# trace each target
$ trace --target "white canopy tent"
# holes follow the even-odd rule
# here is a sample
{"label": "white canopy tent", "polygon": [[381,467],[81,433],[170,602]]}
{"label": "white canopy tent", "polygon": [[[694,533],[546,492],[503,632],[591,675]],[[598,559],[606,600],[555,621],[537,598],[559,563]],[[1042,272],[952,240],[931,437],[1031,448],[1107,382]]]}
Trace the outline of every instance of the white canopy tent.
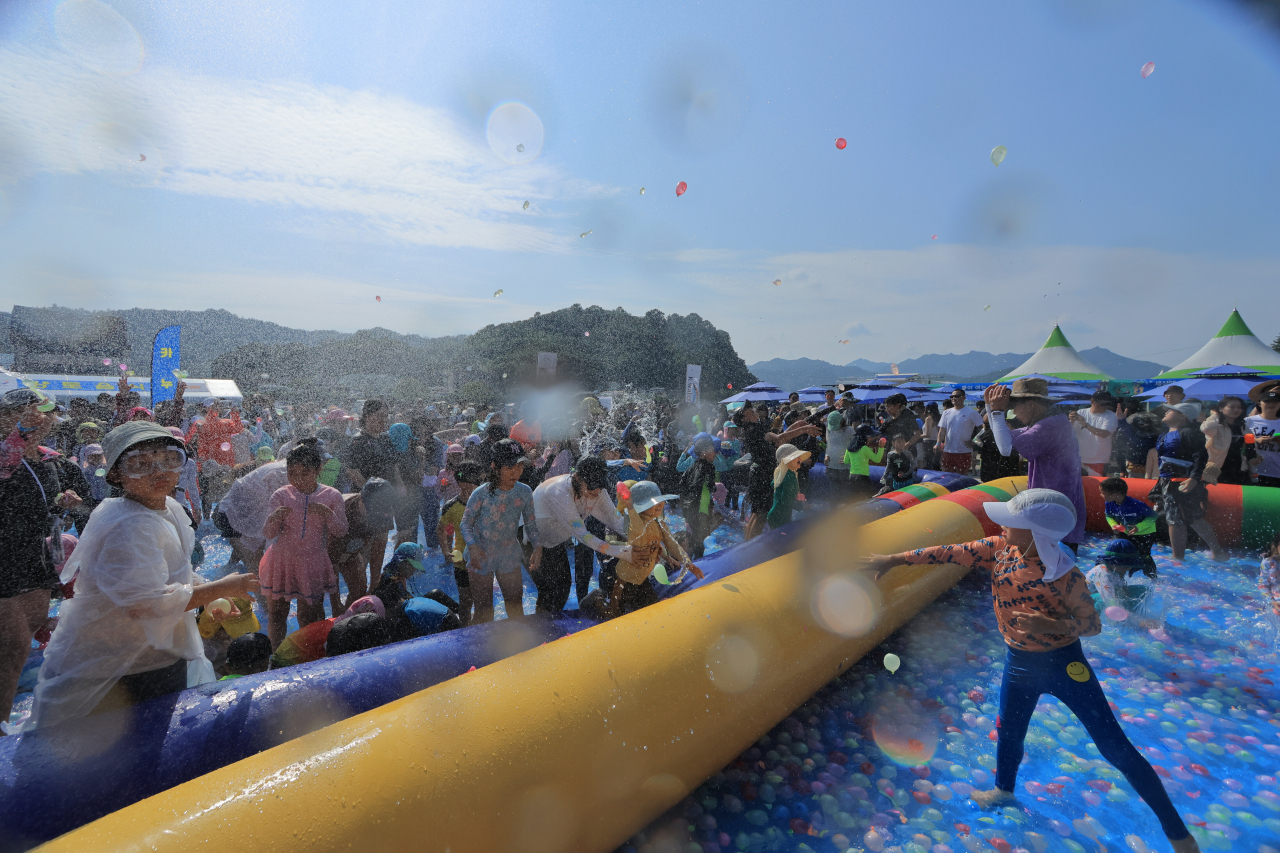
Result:
{"label": "white canopy tent", "polygon": [[1081,381],[1101,381],[1113,378],[1082,358],[1066,338],[1059,326],[1055,325],[1054,329],[1045,344],[1024,363],[1001,379],[1002,382],[1034,374],[1061,379]]}
{"label": "white canopy tent", "polygon": [[1237,310],[1233,311],[1219,332],[1193,355],[1156,378],[1161,379],[1172,379],[1187,376],[1193,372],[1221,365],[1236,365],[1245,369],[1252,369],[1270,373],[1280,372],[1280,354],[1266,345],[1253,334]]}

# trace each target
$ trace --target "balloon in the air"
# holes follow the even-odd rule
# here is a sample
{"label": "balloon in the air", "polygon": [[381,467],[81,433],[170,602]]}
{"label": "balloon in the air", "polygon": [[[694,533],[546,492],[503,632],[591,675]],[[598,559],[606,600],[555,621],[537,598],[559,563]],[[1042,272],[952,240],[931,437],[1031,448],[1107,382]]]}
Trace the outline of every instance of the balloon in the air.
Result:
{"label": "balloon in the air", "polygon": [[781,283],[781,279],[777,279],[772,282],[775,286],[780,286],[782,282]]}
{"label": "balloon in the air", "polygon": [[983,311],[987,311],[991,310],[992,305],[988,304],[984,305]]}
{"label": "balloon in the air", "polygon": [[1128,618],[1129,614],[1124,608],[1117,605],[1113,605],[1106,608],[1104,612],[1107,617],[1118,622],[1124,621]]}
{"label": "balloon in the air", "polygon": [[111,365],[112,361],[112,359],[108,358],[104,358],[102,362],[103,364],[107,366]]}
{"label": "balloon in the air", "polygon": [[1150,61],[1141,66],[1141,77],[1144,79],[1150,76],[1155,71],[1155,63]]}
{"label": "balloon in the air", "polygon": [[378,296],[375,296],[375,300],[378,302],[381,302],[381,298],[380,295],[376,295]]}
{"label": "balloon in the air", "polygon": [[580,234],[580,238],[584,238],[593,232],[591,229],[587,231]]}
{"label": "balloon in the air", "polygon": [[728,390],[732,390],[734,388],[733,387],[732,383],[728,383],[727,386]]}
{"label": "balloon in the air", "polygon": [[644,187],[641,187],[639,191],[639,195],[644,195],[646,191]]}
{"label": "balloon in the air", "polygon": [[503,295],[504,291],[503,289],[499,289],[495,291],[493,295],[495,298],[500,296]]}
{"label": "balloon in the air", "polygon": [[990,156],[991,162],[998,167],[1003,161],[1007,155],[1008,151],[1005,145],[999,145],[992,149]]}
{"label": "balloon in the air", "polygon": [[687,190],[687,183],[681,180],[676,187],[676,193],[677,197],[683,195]]}
{"label": "balloon in the air", "polygon": [[892,653],[887,653],[884,658],[884,666],[892,673],[896,673],[901,664],[900,658],[896,655]]}
{"label": "balloon in the air", "polygon": [[523,204],[523,209],[527,210],[530,205],[530,203],[527,199]]}
{"label": "balloon in the air", "polygon": [[846,148],[847,142],[845,138],[842,137],[835,140],[835,145],[838,149],[842,150]]}
{"label": "balloon in the air", "polygon": [[229,451],[233,448],[229,442],[224,442],[220,445],[220,449],[225,452]]}

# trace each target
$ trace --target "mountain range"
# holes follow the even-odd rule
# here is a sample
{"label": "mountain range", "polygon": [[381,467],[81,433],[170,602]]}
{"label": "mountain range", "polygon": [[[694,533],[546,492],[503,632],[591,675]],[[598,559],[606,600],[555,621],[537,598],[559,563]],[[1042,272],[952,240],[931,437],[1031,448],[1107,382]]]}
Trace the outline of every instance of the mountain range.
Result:
{"label": "mountain range", "polygon": [[[992,353],[981,351],[972,351],[962,354],[930,354],[904,360],[896,365],[902,374],[916,374],[934,381],[966,381],[971,382],[994,381],[1025,362],[1032,353]],[[795,389],[809,386],[830,384],[853,378],[868,378],[878,373],[890,373],[893,364],[860,358],[843,365],[808,358],[780,359],[752,363],[749,368],[757,377],[785,389]],[[1165,370],[1165,365],[1126,357],[1100,347],[1079,351],[1082,357],[1116,379],[1147,379]]]}

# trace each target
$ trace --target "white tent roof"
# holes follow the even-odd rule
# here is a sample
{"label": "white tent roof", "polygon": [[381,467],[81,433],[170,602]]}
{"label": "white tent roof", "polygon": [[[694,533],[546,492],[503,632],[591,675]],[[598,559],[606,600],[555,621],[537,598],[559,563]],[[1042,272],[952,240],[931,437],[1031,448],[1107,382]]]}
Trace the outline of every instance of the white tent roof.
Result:
{"label": "white tent roof", "polygon": [[1059,327],[1055,325],[1054,329],[1046,343],[1023,364],[999,380],[1004,381],[1032,374],[1039,374],[1063,379],[1089,381],[1094,380],[1100,381],[1112,378],[1084,359],[1079,354],[1069,343]]}
{"label": "white tent roof", "polygon": [[1175,378],[1184,376],[1193,371],[1228,364],[1246,368],[1268,369],[1280,366],[1280,354],[1270,348],[1253,334],[1237,310],[1233,310],[1227,321],[1217,334],[1193,355],[1169,370],[1161,374],[1156,378]]}

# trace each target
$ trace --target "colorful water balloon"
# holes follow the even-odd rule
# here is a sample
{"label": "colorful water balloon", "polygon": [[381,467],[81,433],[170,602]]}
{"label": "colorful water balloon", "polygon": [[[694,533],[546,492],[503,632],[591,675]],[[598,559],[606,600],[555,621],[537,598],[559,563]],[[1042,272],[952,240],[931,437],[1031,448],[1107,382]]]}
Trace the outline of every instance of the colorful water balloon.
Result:
{"label": "colorful water balloon", "polygon": [[933,240],[937,240],[938,236],[937,234],[933,234],[931,238]]}
{"label": "colorful water balloon", "polygon": [[584,331],[584,336],[589,336],[591,332],[587,331],[585,333]]}
{"label": "colorful water balloon", "polygon": [[495,298],[500,296],[504,293],[504,289],[499,289],[495,291],[493,295]]}
{"label": "colorful water balloon", "polygon": [[96,476],[101,477],[105,477],[107,471],[103,468],[99,468],[94,471]]}
{"label": "colorful water balloon", "polygon": [[776,286],[780,286],[782,283],[781,279],[776,279],[771,283]]}
{"label": "colorful water balloon", "polygon": [[839,343],[843,345],[847,345],[850,342],[849,339],[844,339],[839,341]]}
{"label": "colorful water balloon", "polygon": [[835,140],[835,145],[838,149],[842,150],[846,148],[847,142],[845,138],[841,137]]}
{"label": "colorful water balloon", "polygon": [[1141,76],[1144,80],[1153,73],[1155,69],[1155,62],[1149,61],[1142,66],[1141,71]]}
{"label": "colorful water balloon", "polygon": [[1106,608],[1104,612],[1106,616],[1114,621],[1120,622],[1126,620],[1129,615],[1128,611],[1118,605],[1114,605]]}
{"label": "colorful water balloon", "polygon": [[892,673],[896,673],[901,664],[900,658],[896,655],[892,653],[885,654],[885,656],[883,661],[885,668]]}
{"label": "colorful water balloon", "polygon": [[530,204],[529,200],[525,200],[523,204],[523,209],[526,210],[529,208]]}
{"label": "colorful water balloon", "polygon": [[591,229],[587,231],[580,234],[580,238],[584,238],[593,232]]}
{"label": "colorful water balloon", "polygon": [[381,298],[380,295],[376,295],[378,296],[375,296],[375,300],[378,302],[381,302]]}
{"label": "colorful water balloon", "polygon": [[728,390],[732,390],[734,388],[733,387],[732,383],[728,383],[727,386]]}
{"label": "colorful water balloon", "polygon": [[509,376],[508,375],[507,373],[503,373],[502,376],[503,379],[505,379]]}
{"label": "colorful water balloon", "polygon": [[123,363],[119,363],[117,366],[119,370],[123,371],[127,371],[129,369],[128,368],[127,364]]}
{"label": "colorful water balloon", "polygon": [[127,370],[126,372],[126,376],[131,377],[135,376],[136,374],[134,370]]}
{"label": "colorful water balloon", "polygon": [[220,444],[220,449],[225,452],[231,451],[232,447],[229,442],[224,442]]}
{"label": "colorful water balloon", "polygon": [[639,191],[639,195],[644,195],[646,191],[645,187],[641,187]]}
{"label": "colorful water balloon", "polygon": [[992,305],[988,304],[984,305],[983,311],[987,311],[991,310]]}
{"label": "colorful water balloon", "polygon": [[103,364],[107,366],[111,365],[112,361],[112,359],[108,358],[104,358],[102,362]]}
{"label": "colorful water balloon", "polygon": [[680,181],[676,187],[676,193],[677,197],[683,195],[687,190],[687,183],[684,181]]}
{"label": "colorful water balloon", "polygon": [[660,563],[654,564],[653,574],[656,580],[663,585],[671,585],[674,583],[669,578],[665,566]]}
{"label": "colorful water balloon", "polygon": [[999,145],[992,149],[990,156],[992,164],[998,167],[1005,158],[1008,152],[1006,146],[1002,145]]}

